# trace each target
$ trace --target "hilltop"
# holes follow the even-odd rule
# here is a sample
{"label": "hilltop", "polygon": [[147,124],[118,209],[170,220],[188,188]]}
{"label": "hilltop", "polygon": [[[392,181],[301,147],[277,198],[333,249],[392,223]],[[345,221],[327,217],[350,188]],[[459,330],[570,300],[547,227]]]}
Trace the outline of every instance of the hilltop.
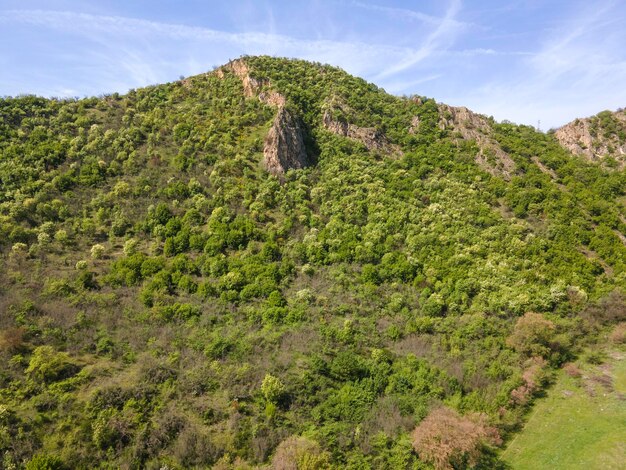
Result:
{"label": "hilltop", "polygon": [[[571,153],[556,137],[417,96],[400,98],[330,65],[267,57],[242,57],[213,71],[174,82],[96,98],[58,101],[29,96],[0,99],[0,453],[6,468],[165,468],[419,468],[478,465],[499,468],[498,447],[517,432],[529,407],[556,371],[625,320],[626,254],[626,175],[618,167]],[[442,450],[440,434],[468,437]]]}
{"label": "hilltop", "polygon": [[567,149],[576,155],[580,155],[592,161],[599,161],[610,167],[623,167],[626,153],[626,110],[621,109],[615,112],[605,111],[589,118],[578,119],[556,130],[554,134],[558,141]]}

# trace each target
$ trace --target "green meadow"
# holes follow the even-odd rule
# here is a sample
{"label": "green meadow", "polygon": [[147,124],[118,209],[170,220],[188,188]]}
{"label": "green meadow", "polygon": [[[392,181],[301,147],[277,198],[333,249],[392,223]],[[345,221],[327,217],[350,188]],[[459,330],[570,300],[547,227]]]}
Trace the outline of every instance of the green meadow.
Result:
{"label": "green meadow", "polygon": [[503,459],[515,470],[567,469],[604,470],[625,468],[626,456],[626,354],[623,350],[610,353],[605,363],[598,365],[579,365],[581,377],[573,377],[561,370],[554,387],[549,390],[546,397],[537,401],[522,432],[512,440],[503,454]]}

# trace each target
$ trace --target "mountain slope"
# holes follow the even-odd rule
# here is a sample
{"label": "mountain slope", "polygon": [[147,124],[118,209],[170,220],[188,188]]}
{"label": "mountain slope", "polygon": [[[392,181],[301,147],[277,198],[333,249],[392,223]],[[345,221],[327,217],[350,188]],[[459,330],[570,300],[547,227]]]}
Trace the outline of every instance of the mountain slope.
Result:
{"label": "mountain slope", "polygon": [[[0,99],[0,245],[1,371],[0,378],[0,446],[5,466],[24,464],[34,457],[73,467],[201,468],[213,465],[295,465],[309,460],[314,467],[405,468],[430,459],[412,449],[411,431],[441,404],[469,416],[476,411],[505,437],[516,428],[529,402],[555,368],[624,315],[625,245],[624,175],[577,157],[564,150],[554,137],[450,107],[422,97],[399,98],[331,66],[286,59],[245,57],[203,75],[118,95],[72,101],[25,97]],[[483,465],[496,465],[494,452],[482,452]]]}

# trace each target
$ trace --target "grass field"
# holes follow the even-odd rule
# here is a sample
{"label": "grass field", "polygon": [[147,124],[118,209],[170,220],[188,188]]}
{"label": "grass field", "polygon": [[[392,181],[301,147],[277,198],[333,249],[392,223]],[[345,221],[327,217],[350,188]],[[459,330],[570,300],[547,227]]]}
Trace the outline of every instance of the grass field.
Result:
{"label": "grass field", "polygon": [[596,470],[626,469],[626,354],[623,350],[610,353],[605,363],[600,365],[578,364],[582,373],[581,377],[572,377],[561,370],[556,384],[548,392],[547,396],[537,401],[522,432],[511,441],[501,457],[514,470],[543,470],[574,469]]}

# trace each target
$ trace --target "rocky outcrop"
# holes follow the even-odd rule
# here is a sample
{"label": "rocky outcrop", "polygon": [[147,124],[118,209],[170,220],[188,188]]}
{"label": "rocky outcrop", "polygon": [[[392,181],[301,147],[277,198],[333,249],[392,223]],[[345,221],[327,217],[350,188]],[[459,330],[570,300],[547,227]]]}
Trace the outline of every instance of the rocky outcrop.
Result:
{"label": "rocky outcrop", "polygon": [[243,86],[245,96],[249,98],[252,97],[257,96],[262,86],[266,84],[264,81],[256,79],[250,75],[248,66],[243,59],[237,59],[229,62],[216,71],[218,77],[223,78],[225,70],[231,72],[241,79]]}
{"label": "rocky outcrop", "polygon": [[409,133],[412,134],[416,134],[419,132],[420,120],[419,116],[414,116],[411,121],[411,123],[409,129]]}
{"label": "rocky outcrop", "polygon": [[348,116],[351,114],[351,110],[335,96],[324,105],[324,111],[322,119],[323,128],[337,135],[360,141],[369,151],[378,151],[384,153],[401,153],[399,147],[392,145],[382,131],[372,127],[359,127],[349,122],[347,118],[336,119],[332,115]]}
{"label": "rocky outcrop", "polygon": [[478,146],[479,150],[475,157],[476,163],[482,168],[493,175],[501,177],[508,180],[515,171],[516,167],[515,163],[507,153],[503,151],[496,140],[493,136],[491,126],[486,117],[475,113],[464,107],[454,107],[443,104],[439,105],[440,117],[439,126],[442,130],[447,128],[457,132],[466,140],[474,140]]}
{"label": "rocky outcrop", "polygon": [[223,78],[225,72],[231,72],[241,79],[244,91],[244,95],[248,98],[257,98],[266,105],[277,108],[277,114],[265,139],[263,166],[270,174],[281,175],[290,169],[300,169],[309,166],[312,162],[307,153],[304,141],[304,130],[299,118],[286,109],[286,100],[284,96],[272,89],[269,81],[256,79],[250,74],[250,70],[243,59],[237,59],[230,62],[216,71],[218,77]]}
{"label": "rocky outcrop", "polygon": [[616,112],[605,111],[589,118],[578,119],[556,130],[554,136],[564,148],[591,161],[601,162],[607,156],[614,157],[622,168],[626,163],[626,113],[623,109]]}
{"label": "rocky outcrop", "polygon": [[351,124],[345,121],[334,120],[327,110],[323,115],[323,125],[325,129],[337,135],[350,138],[362,142],[368,150],[372,150],[383,151],[388,150],[392,147],[384,134],[375,128],[361,127]]}
{"label": "rocky outcrop", "polygon": [[284,96],[270,88],[271,84],[268,80],[261,80],[252,76],[248,67],[243,59],[236,59],[219,68],[216,72],[218,77],[223,78],[225,70],[231,72],[241,79],[243,86],[244,96],[248,98],[256,97],[262,102],[270,106],[277,107],[281,107],[285,106],[285,100]]}
{"label": "rocky outcrop", "polygon": [[593,143],[589,129],[589,124],[588,120],[582,119],[577,119],[577,120],[566,125],[557,130],[554,135],[562,146],[573,153],[579,155],[585,155],[592,160],[595,156],[591,150]]}
{"label": "rocky outcrop", "polygon": [[299,119],[296,117],[284,107],[280,107],[271,128],[266,137],[264,148],[264,166],[267,171],[275,175],[279,175],[284,173],[289,169],[299,169],[307,167],[312,163],[307,154],[303,136],[303,130]]}

